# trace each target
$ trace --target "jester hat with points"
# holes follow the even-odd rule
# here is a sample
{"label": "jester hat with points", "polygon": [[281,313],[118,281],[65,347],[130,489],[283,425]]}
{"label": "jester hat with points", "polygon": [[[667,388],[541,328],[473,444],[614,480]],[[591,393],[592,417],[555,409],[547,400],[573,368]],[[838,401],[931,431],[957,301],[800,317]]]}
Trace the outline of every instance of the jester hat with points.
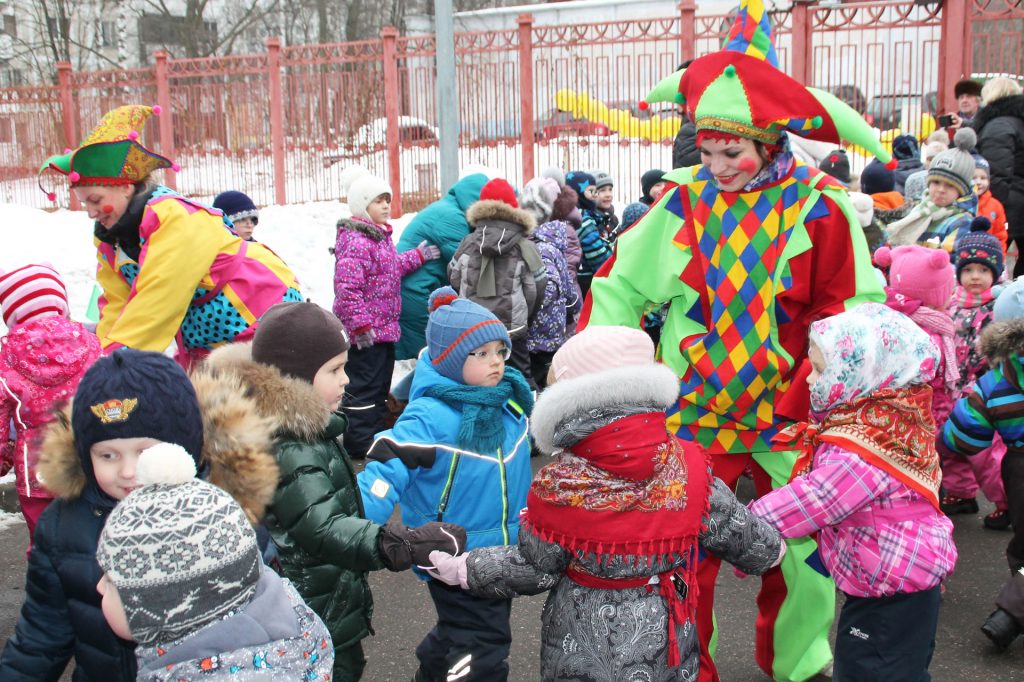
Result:
{"label": "jester hat with points", "polygon": [[72,187],[91,185],[127,185],[142,181],[155,170],[169,168],[178,170],[178,166],[169,159],[146,148],[140,140],[145,123],[150,116],[161,112],[159,108],[140,105],[125,105],[107,112],[99,123],[77,148],[48,158],[39,169],[40,187],[53,201],[55,194],[42,186],[42,173],[51,170],[66,175]]}
{"label": "jester hat with points", "polygon": [[882,145],[872,129],[855,110],[825,91],[803,85],[780,70],[770,35],[770,22],[761,0],[742,0],[723,50],[695,59],[686,69],[675,72],[659,82],[645,99],[645,103],[672,102],[685,105],[699,132],[716,132],[746,138],[768,144],[777,144],[783,132],[793,133],[809,139],[837,144],[844,139],[867,149],[882,162],[896,167],[891,155]]}

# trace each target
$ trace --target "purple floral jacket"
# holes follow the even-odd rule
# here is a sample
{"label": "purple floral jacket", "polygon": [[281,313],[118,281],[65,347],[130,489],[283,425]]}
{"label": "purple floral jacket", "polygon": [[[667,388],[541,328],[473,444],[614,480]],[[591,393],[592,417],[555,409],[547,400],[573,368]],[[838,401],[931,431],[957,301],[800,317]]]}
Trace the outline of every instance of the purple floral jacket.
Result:
{"label": "purple floral jacket", "polygon": [[341,320],[350,336],[372,329],[376,343],[396,342],[400,336],[399,316],[401,309],[400,283],[402,278],[422,266],[423,260],[418,250],[414,249],[398,254],[391,238],[392,229],[390,225],[378,225],[356,218],[346,219],[338,220],[335,250],[336,265],[334,279],[335,296],[333,311]]}

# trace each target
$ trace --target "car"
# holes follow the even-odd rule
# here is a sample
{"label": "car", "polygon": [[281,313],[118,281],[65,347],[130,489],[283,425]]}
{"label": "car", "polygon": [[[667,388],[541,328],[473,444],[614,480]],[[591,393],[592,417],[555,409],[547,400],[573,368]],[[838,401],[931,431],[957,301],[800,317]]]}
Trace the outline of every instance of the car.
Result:
{"label": "car", "polygon": [[931,113],[927,97],[920,94],[887,94],[874,96],[869,102],[863,115],[868,124],[883,131],[898,128],[905,128],[904,122],[912,122],[923,113]]}
{"label": "car", "polygon": [[610,134],[609,128],[603,124],[580,117],[574,117],[571,112],[563,111],[553,108],[535,121],[535,130],[540,130],[542,139],[549,140],[564,137],[606,136]]}
{"label": "car", "polygon": [[[323,166],[328,167],[340,161],[366,154],[378,152],[387,148],[387,135],[388,123],[387,118],[377,118],[357,129],[356,133],[341,146],[341,151],[324,155]],[[400,116],[398,121],[399,131],[398,141],[401,148],[436,146],[440,143],[438,129],[420,118],[408,116]]]}
{"label": "car", "polygon": [[859,87],[851,84],[842,84],[828,87],[826,90],[848,105],[862,115],[866,112],[868,101]]}

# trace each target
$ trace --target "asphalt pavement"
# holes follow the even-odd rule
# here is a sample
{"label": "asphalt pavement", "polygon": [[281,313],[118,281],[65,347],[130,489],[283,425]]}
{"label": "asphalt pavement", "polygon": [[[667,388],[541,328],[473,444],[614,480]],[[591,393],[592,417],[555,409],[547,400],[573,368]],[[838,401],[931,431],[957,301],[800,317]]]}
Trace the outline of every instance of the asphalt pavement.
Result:
{"label": "asphalt pavement", "polygon": [[[960,556],[956,571],[947,581],[940,616],[935,655],[931,667],[932,679],[938,682],[969,680],[979,682],[1024,682],[1024,642],[1019,641],[1005,653],[997,654],[978,628],[992,609],[992,600],[1007,573],[1003,550],[1011,534],[983,529],[981,519],[993,507],[984,501],[978,515],[956,516],[956,540]],[[377,634],[363,642],[369,661],[363,679],[367,682],[403,682],[410,679],[416,665],[414,647],[434,623],[435,614],[424,585],[411,574],[380,571],[371,575],[370,582],[376,604],[373,626]],[[723,682],[763,682],[770,679],[759,671],[753,659],[756,578],[737,579],[729,569],[721,571],[717,591],[717,616],[720,627],[718,663]],[[5,641],[13,631],[24,593],[26,529],[22,520],[0,515],[0,641]],[[510,658],[511,680],[528,682],[538,680],[540,615],[545,595],[515,600],[512,612],[513,643]],[[542,462],[534,459],[535,470]]]}

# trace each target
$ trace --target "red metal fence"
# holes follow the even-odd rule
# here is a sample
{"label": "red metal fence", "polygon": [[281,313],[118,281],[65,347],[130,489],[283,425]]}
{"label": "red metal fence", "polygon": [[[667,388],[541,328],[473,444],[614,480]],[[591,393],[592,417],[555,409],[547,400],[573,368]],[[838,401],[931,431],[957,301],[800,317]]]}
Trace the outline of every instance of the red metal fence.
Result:
{"label": "red metal fence", "polygon": [[[402,36],[388,27],[377,41],[283,47],[271,38],[265,54],[176,60],[159,55],[153,68],[77,73],[61,64],[57,86],[0,89],[0,200],[47,207],[46,197],[36,187],[35,170],[44,157],[76,143],[108,108],[130,102],[160,103],[165,112],[146,130],[146,139],[181,163],[180,173],[167,172],[164,181],[190,195],[206,199],[230,187],[245,190],[260,204],[339,199],[342,169],[356,162],[391,181],[397,212],[416,209],[439,196],[433,36]],[[684,60],[719,49],[731,21],[729,16],[697,16],[694,0],[682,0],[676,16],[629,21],[566,25],[535,25],[531,15],[520,16],[517,29],[456,33],[457,81],[460,103],[460,164],[489,167],[520,183],[546,166],[605,169],[616,179],[618,200],[629,201],[639,193],[638,176],[651,167],[669,168],[672,142],[679,120],[671,109],[643,113],[634,106],[655,83]],[[946,0],[940,5],[904,1],[820,5],[798,0],[788,10],[773,13],[774,35],[781,67],[803,82],[835,91],[881,127],[921,133],[922,114],[955,109],[951,85],[964,74],[1024,74],[1024,8],[1018,0]]]}

